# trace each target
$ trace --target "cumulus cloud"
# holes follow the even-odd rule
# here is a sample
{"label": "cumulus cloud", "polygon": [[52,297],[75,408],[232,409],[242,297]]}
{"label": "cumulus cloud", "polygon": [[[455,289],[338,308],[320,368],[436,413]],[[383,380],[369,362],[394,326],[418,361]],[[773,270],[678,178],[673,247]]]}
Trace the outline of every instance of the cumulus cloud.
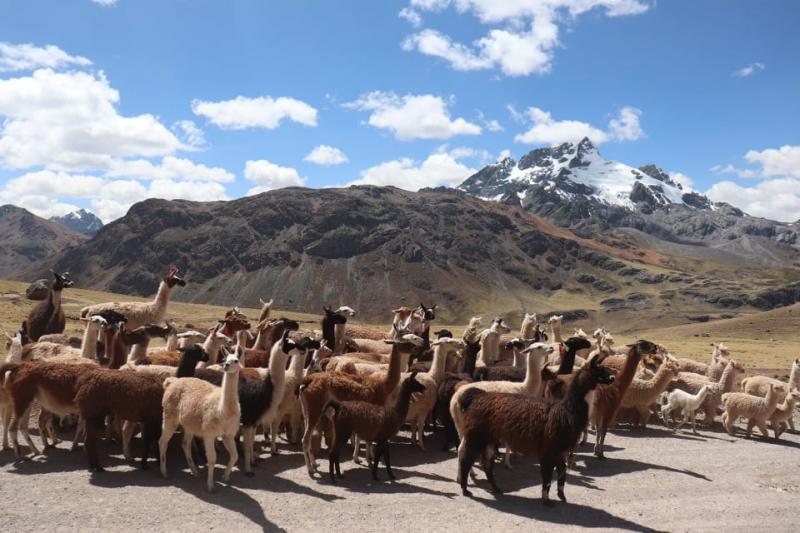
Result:
{"label": "cumulus cloud", "polygon": [[727,202],[740,208],[751,215],[787,222],[792,222],[800,220],[800,180],[795,178],[778,178],[765,180],[753,186],[748,187],[729,181],[722,181],[715,184],[705,193],[711,200]]}
{"label": "cumulus cloud", "polygon": [[337,148],[326,145],[319,145],[312,150],[309,154],[305,156],[304,160],[318,165],[327,166],[339,165],[340,164],[347,163],[349,160],[343,152]]}
{"label": "cumulus cloud", "polygon": [[93,64],[90,60],[84,57],[71,55],[54,45],[39,47],[30,43],[20,44],[14,44],[6,42],[0,42],[0,72],[5,72],[36,69],[41,67],[55,69],[73,66],[84,67]]}
{"label": "cumulus cloud", "polygon": [[381,163],[362,171],[360,179],[350,183],[350,185],[360,185],[367,184],[383,186],[389,185],[408,190],[415,191],[425,187],[446,186],[454,186],[459,184],[465,179],[476,172],[475,168],[470,168],[459,161],[459,157],[464,157],[466,153],[457,151],[445,152],[434,152],[421,162],[405,157]]}
{"label": "cumulus cloud", "polygon": [[172,129],[180,135],[182,141],[186,146],[200,150],[207,148],[207,143],[204,132],[191,120],[182,120],[174,123]]}
{"label": "cumulus cloud", "polygon": [[612,140],[619,142],[638,140],[646,136],[640,125],[641,110],[631,107],[624,107],[619,111],[618,115],[610,120],[606,131],[585,122],[574,120],[557,120],[553,118],[552,114],[537,107],[531,107],[525,112],[524,116],[509,105],[512,116],[517,115],[528,121],[531,125],[527,131],[515,136],[515,141],[527,144],[547,144],[552,145],[567,142],[577,142],[587,136],[594,144],[601,144]]}
{"label": "cumulus cloud", "polygon": [[11,169],[27,168],[39,165],[57,169],[75,171],[107,167],[114,158],[164,156],[184,148],[180,140],[153,115],[122,116],[116,108],[120,98],[118,92],[112,88],[102,72],[96,75],[83,72],[56,72],[50,69],[41,69],[28,76],[0,80],[0,113],[5,119],[0,138],[0,162]]}
{"label": "cumulus cloud", "polygon": [[638,0],[411,0],[409,9],[417,11],[440,11],[453,5],[458,12],[473,14],[482,24],[493,26],[486,35],[468,45],[453,41],[450,37],[436,30],[424,29],[406,38],[402,45],[405,50],[418,52],[444,60],[455,70],[479,70],[497,68],[509,76],[523,76],[550,72],[554,51],[559,45],[559,25],[596,8],[603,9],[608,17],[641,14],[649,9],[650,3]]}
{"label": "cumulus cloud", "polygon": [[785,145],[778,148],[772,148],[759,151],[755,150],[750,150],[745,154],[744,159],[756,168],[741,168],[731,164],[723,165],[714,165],[710,170],[719,174],[734,174],[743,178],[766,178],[780,176],[800,178],[800,146]]}
{"label": "cumulus cloud", "polygon": [[251,195],[275,189],[294,186],[303,186],[305,181],[294,168],[280,166],[267,160],[251,160],[246,161],[244,173],[246,179],[256,184],[246,194]]}
{"label": "cumulus cloud", "polygon": [[344,104],[346,108],[371,112],[367,122],[371,126],[392,131],[397,139],[405,141],[416,139],[447,139],[457,135],[477,135],[481,133],[481,127],[462,118],[451,119],[448,109],[449,103],[440,97],[428,94],[399,96],[391,92],[373,91],[352,102]]}
{"label": "cumulus cloud", "polygon": [[408,22],[414,27],[419,27],[422,23],[422,18],[416,10],[409,8],[402,8],[398,14],[399,17],[404,19]]}
{"label": "cumulus cloud", "polygon": [[209,167],[205,165],[195,163],[189,159],[167,156],[162,159],[160,164],[154,164],[150,161],[143,159],[119,161],[115,161],[105,175],[113,177],[129,177],[147,180],[167,180],[171,179],[195,181],[230,182],[235,181],[235,176],[221,167]]}
{"label": "cumulus cloud", "polygon": [[274,129],[278,127],[284,119],[312,127],[317,125],[317,110],[310,105],[300,100],[289,97],[272,98],[268,96],[252,98],[237,96],[236,99],[214,102],[195,99],[192,103],[192,109],[195,114],[207,118],[210,122],[223,129],[239,130],[249,128],[259,128]]}
{"label": "cumulus cloud", "polygon": [[683,190],[689,192],[693,191],[694,180],[689,176],[683,173],[675,171],[668,172],[671,179],[682,186]]}
{"label": "cumulus cloud", "polygon": [[759,62],[755,62],[748,65],[742,68],[736,70],[730,74],[734,77],[742,78],[751,76],[757,72],[765,69],[765,65]]}
{"label": "cumulus cloud", "polygon": [[609,123],[608,132],[611,139],[621,142],[626,141],[634,141],[639,140],[645,137],[645,133],[640,125],[641,110],[630,106],[625,106],[619,112],[618,117],[611,119]]}

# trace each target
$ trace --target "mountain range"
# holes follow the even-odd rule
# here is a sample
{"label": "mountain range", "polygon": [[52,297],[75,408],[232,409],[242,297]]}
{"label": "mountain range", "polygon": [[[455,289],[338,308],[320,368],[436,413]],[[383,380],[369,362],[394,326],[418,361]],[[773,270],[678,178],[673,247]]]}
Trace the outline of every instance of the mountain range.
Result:
{"label": "mountain range", "polygon": [[89,236],[95,235],[103,226],[102,221],[93,213],[84,209],[80,209],[62,216],[54,216],[49,219],[59,223],[70,229]]}

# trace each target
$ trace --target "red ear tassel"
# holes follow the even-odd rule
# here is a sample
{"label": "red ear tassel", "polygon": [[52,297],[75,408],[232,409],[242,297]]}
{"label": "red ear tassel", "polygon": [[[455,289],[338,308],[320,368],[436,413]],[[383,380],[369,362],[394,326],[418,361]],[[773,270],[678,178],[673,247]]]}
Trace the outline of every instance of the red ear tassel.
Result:
{"label": "red ear tassel", "polygon": [[171,266],[168,271],[168,277],[172,277],[178,273],[178,268],[174,266]]}
{"label": "red ear tassel", "polygon": [[563,344],[559,344],[559,348],[560,354],[561,356],[565,356],[567,352]]}

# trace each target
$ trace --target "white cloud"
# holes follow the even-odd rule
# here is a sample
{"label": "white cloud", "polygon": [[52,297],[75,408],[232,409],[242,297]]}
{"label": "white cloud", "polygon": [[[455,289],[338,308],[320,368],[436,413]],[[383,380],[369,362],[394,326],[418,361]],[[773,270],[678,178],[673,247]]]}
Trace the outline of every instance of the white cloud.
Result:
{"label": "white cloud", "polygon": [[760,168],[739,168],[731,164],[724,165],[714,165],[710,170],[718,174],[734,174],[743,178],[757,178],[762,177],[766,178],[780,176],[800,178],[800,146],[784,145],[777,149],[773,148],[767,149],[761,151],[749,150],[744,157],[747,162]]}
{"label": "white cloud", "polygon": [[395,186],[403,189],[415,191],[425,187],[446,186],[454,186],[459,184],[465,179],[477,171],[465,165],[458,161],[459,156],[464,154],[449,152],[438,152],[430,155],[422,163],[409,158],[402,158],[385,162],[367,169],[361,173],[361,178],[349,184],[352,185],[360,185],[367,184],[383,186]]}
{"label": "white cloud", "polygon": [[588,123],[575,120],[555,120],[550,113],[536,107],[530,107],[523,115],[511,106],[507,106],[515,119],[526,119],[531,123],[531,127],[525,132],[515,136],[514,141],[527,144],[546,144],[553,145],[568,142],[577,142],[587,136],[594,144],[601,144],[612,140],[617,142],[636,141],[646,136],[640,125],[641,110],[627,106],[620,109],[618,115],[610,120],[607,132]]}
{"label": "white cloud", "polygon": [[736,167],[730,163],[726,165],[715,165],[710,168],[711,171],[718,174],[735,174],[740,177],[745,178],[756,178],[760,176],[755,170],[751,169],[744,169]]}
{"label": "white cloud", "polygon": [[232,100],[214,102],[195,99],[192,103],[192,110],[197,115],[206,117],[210,122],[223,129],[231,129],[236,130],[250,128],[258,128],[275,129],[285,119],[309,126],[317,126],[317,110],[305,102],[289,97],[272,98],[268,96],[253,98],[238,96]]}
{"label": "white cloud", "polygon": [[96,75],[80,72],[57,73],[50,69],[39,69],[29,76],[0,80],[0,114],[6,118],[0,136],[0,163],[12,169],[28,168],[39,165],[58,170],[80,171],[108,167],[113,158],[164,156],[186,147],[150,113],[127,117],[119,114],[116,107],[119,101],[119,93],[111,87],[102,72]]}
{"label": "white cloud", "polygon": [[246,161],[244,173],[246,179],[256,184],[246,194],[251,195],[275,189],[294,186],[304,186],[305,180],[299,174],[296,169],[289,167],[283,167],[266,160],[251,160]]}
{"label": "white cloud", "polygon": [[372,112],[367,123],[374,127],[392,131],[398,140],[428,139],[447,139],[456,135],[477,135],[481,133],[481,127],[462,118],[451,119],[447,108],[449,103],[440,97],[428,94],[399,96],[391,92],[373,91],[352,102],[343,105],[347,108]]}
{"label": "white cloud", "polygon": [[737,77],[742,78],[751,76],[757,72],[765,69],[765,65],[759,62],[755,62],[748,65],[742,68],[738,69],[731,74],[733,77]]}
{"label": "white cloud", "polygon": [[191,120],[182,120],[174,123],[172,127],[173,131],[179,132],[182,141],[187,147],[191,147],[200,150],[207,148],[207,143],[204,132]]}
{"label": "white cloud", "polygon": [[24,70],[31,70],[42,67],[56,69],[71,66],[88,66],[93,63],[85,57],[70,55],[58,47],[53,45],[38,47],[30,43],[20,44],[13,44],[5,42],[0,42],[0,72],[4,72]]}
{"label": "white cloud", "polygon": [[106,7],[112,6],[117,4],[119,0],[91,0],[93,3]]}
{"label": "white cloud", "polygon": [[714,184],[705,194],[714,201],[721,201],[729,203],[752,215],[787,222],[793,222],[800,219],[800,180],[793,178],[767,179],[751,187],[745,187],[730,181],[724,181]]}
{"label": "white cloud", "polygon": [[146,180],[163,180],[172,179],[196,181],[231,182],[235,181],[235,176],[221,167],[210,167],[182,158],[177,158],[173,156],[167,156],[162,159],[161,164],[156,165],[146,159],[128,160],[115,160],[105,175],[112,177],[128,177]]}
{"label": "white cloud", "polygon": [[499,162],[507,158],[508,158],[512,157],[512,153],[510,149],[503,149],[500,153],[497,158],[497,162]]}
{"label": "white cloud", "polygon": [[502,125],[496,119],[492,119],[486,122],[486,128],[491,132],[499,132],[504,131],[504,129]]}
{"label": "white cloud", "polygon": [[638,0],[410,0],[411,8],[420,11],[439,11],[453,5],[459,13],[472,13],[481,23],[492,26],[504,25],[490,29],[485,36],[473,42],[470,46],[455,42],[448,36],[436,30],[426,29],[407,37],[403,43],[403,48],[408,51],[416,50],[423,54],[444,59],[454,70],[478,70],[498,68],[508,76],[523,76],[546,73],[550,71],[555,48],[559,46],[559,26],[565,19],[574,18],[595,8],[603,9],[608,17],[641,14],[649,9],[649,3]]}
{"label": "white cloud", "polygon": [[619,112],[618,117],[611,119],[609,123],[608,132],[611,139],[619,142],[640,140],[646,136],[640,125],[641,110],[630,106],[625,106]]}
{"label": "white cloud", "polygon": [[337,165],[349,162],[349,160],[343,152],[337,148],[325,145],[319,145],[312,150],[309,154],[305,156],[304,160],[318,165],[327,166]]}
{"label": "white cloud", "polygon": [[526,132],[515,136],[515,142],[530,144],[547,144],[552,145],[567,142],[577,142],[587,136],[593,143],[598,144],[606,142],[609,138],[607,133],[587,123],[573,120],[565,120],[557,121],[553,119],[551,114],[536,107],[528,108],[527,114],[532,123],[532,127]]}
{"label": "white cloud", "polygon": [[404,19],[408,22],[414,27],[419,27],[422,23],[422,18],[416,10],[409,8],[402,8],[398,14],[398,16]]}

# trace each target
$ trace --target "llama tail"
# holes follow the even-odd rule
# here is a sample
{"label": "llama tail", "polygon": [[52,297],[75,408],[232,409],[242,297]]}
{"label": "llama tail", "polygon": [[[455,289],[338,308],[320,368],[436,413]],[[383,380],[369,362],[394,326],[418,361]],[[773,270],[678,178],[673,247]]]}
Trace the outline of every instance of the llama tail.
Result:
{"label": "llama tail", "polygon": [[323,408],[323,416],[333,419],[338,413],[342,405],[336,400],[332,399],[327,402]]}
{"label": "llama tail", "polygon": [[750,379],[751,378],[746,378],[741,381],[741,389],[744,390],[747,384]]}
{"label": "llama tail", "polygon": [[7,388],[10,379],[16,372],[20,368],[20,364],[17,362],[13,362],[11,363],[7,363],[0,366],[0,375],[2,378],[2,387]]}
{"label": "llama tail", "polygon": [[474,401],[486,392],[480,389],[474,388],[470,388],[463,393],[459,399],[459,407],[462,412],[466,412]]}

